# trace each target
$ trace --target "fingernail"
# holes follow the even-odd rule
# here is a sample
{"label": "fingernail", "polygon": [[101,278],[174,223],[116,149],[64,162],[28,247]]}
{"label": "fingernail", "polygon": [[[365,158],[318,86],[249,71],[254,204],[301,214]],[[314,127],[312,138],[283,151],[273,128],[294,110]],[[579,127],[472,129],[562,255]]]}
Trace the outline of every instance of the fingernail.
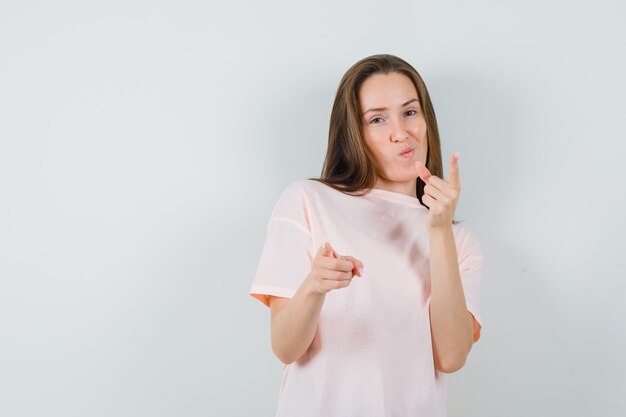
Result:
{"label": "fingernail", "polygon": [[458,160],[459,158],[459,154],[460,153],[456,152],[454,154],[455,159]]}

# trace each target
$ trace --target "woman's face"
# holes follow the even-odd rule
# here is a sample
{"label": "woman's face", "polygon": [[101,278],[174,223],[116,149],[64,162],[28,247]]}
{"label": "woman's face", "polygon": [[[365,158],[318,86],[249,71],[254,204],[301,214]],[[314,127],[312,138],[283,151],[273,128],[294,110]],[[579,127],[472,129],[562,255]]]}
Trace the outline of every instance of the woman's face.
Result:
{"label": "woman's face", "polygon": [[403,193],[415,196],[415,188],[417,175],[415,165],[418,160],[425,164],[427,153],[427,126],[415,87],[408,77],[399,73],[393,72],[388,74],[375,74],[366,79],[359,91],[359,100],[364,139],[374,156],[378,178],[375,187]]}

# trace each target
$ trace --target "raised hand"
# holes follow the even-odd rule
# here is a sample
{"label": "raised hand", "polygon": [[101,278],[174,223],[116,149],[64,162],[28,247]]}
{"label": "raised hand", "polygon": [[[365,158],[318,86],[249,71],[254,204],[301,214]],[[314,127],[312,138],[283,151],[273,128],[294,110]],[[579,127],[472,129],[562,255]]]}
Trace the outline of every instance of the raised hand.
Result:
{"label": "raised hand", "polygon": [[445,180],[434,175],[418,160],[415,164],[417,174],[425,182],[423,202],[430,208],[427,223],[429,229],[451,226],[454,216],[461,189],[458,162],[458,153],[455,152],[450,158],[449,179]]}
{"label": "raised hand", "polygon": [[307,278],[312,280],[314,288],[321,293],[326,293],[334,289],[345,288],[351,283],[351,279],[356,275],[360,277],[363,266],[362,262],[351,256],[339,256],[327,241],[318,251],[313,261],[312,269]]}

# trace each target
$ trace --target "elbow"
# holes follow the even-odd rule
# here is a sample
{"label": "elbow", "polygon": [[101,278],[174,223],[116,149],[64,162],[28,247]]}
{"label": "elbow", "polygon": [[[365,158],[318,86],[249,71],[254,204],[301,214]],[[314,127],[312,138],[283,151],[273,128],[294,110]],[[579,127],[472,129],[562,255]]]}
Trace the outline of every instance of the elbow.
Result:
{"label": "elbow", "polygon": [[288,365],[298,360],[301,355],[294,354],[293,352],[290,352],[286,349],[282,348],[276,343],[272,342],[272,350],[274,354],[283,364]]}
{"label": "elbow", "polygon": [[445,373],[453,373],[462,369],[465,364],[472,347],[471,339],[463,348],[459,347],[455,350],[448,352],[435,352],[435,368],[439,371]]}
{"label": "elbow", "polygon": [[293,357],[277,350],[278,349],[273,348],[273,351],[275,355],[283,364],[288,365],[296,361],[296,358]]}
{"label": "elbow", "polygon": [[465,357],[459,357],[441,361],[436,367],[437,370],[443,373],[450,374],[459,371],[465,365],[466,359]]}

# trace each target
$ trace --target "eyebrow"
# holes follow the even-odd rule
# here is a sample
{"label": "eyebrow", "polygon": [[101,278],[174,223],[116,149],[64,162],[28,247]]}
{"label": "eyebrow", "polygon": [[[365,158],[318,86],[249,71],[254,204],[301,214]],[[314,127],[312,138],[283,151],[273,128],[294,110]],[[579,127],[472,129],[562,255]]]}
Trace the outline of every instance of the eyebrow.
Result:
{"label": "eyebrow", "polygon": [[[386,107],[383,107],[379,108],[371,108],[362,113],[364,115],[368,113],[369,112],[378,112],[387,110],[387,108]],[[404,107],[413,102],[418,102],[420,101],[416,98],[414,98],[401,105],[403,106],[400,107]]]}

